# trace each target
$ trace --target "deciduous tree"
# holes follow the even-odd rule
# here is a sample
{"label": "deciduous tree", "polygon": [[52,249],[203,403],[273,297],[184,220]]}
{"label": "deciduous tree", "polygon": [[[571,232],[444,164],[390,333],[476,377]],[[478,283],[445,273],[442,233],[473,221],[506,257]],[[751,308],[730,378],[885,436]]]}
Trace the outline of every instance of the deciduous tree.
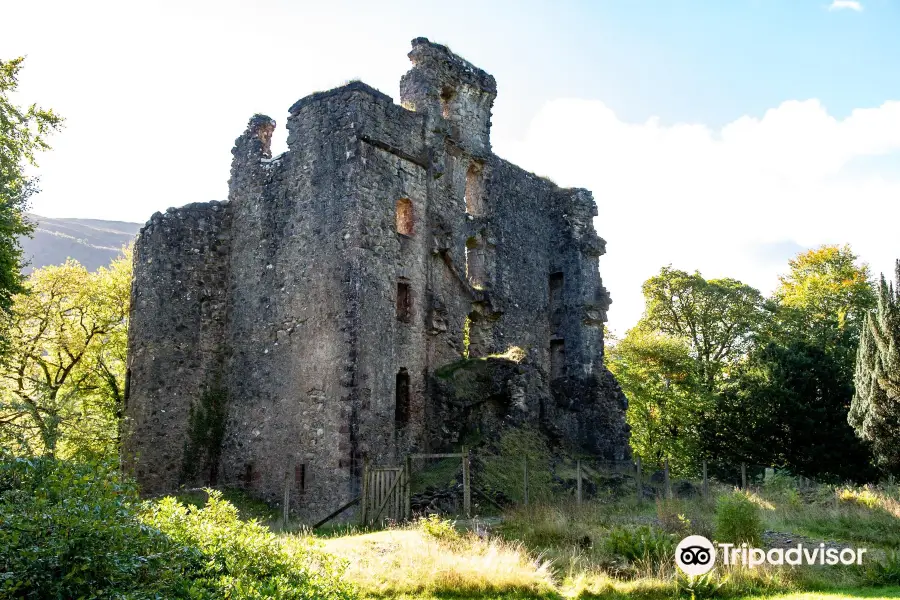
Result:
{"label": "deciduous tree", "polygon": [[797,340],[784,346],[773,343],[757,348],[732,374],[717,396],[715,406],[703,424],[704,453],[717,465],[736,465],[742,462],[785,468],[808,477],[864,481],[874,476],[869,448],[857,439],[846,419],[853,393],[852,383],[843,374],[837,357],[806,341]]}
{"label": "deciduous tree", "polygon": [[776,311],[773,332],[774,340],[781,343],[803,340],[836,357],[847,378],[851,378],[860,334],[867,314],[875,305],[875,294],[867,264],[857,264],[857,258],[849,246],[826,245],[799,254],[790,260],[788,273],[780,277],[780,283],[773,295]]}
{"label": "deciduous tree", "polygon": [[124,396],[125,352],[131,273],[131,255],[127,251],[125,256],[93,274],[72,259],[62,266],[50,266],[35,271],[27,282],[27,291],[15,296],[12,312],[6,316],[4,325],[10,340],[10,348],[0,367],[0,433],[5,444],[14,445],[25,453],[50,455],[84,453],[95,455],[112,452],[117,436],[117,421]]}
{"label": "deciduous tree", "polygon": [[629,400],[627,419],[631,429],[631,447],[646,463],[661,466],[667,457],[674,474],[695,474],[700,463],[697,459],[699,450],[698,425],[710,403],[711,397],[700,384],[688,343],[683,339],[638,326],[629,330],[624,338],[613,344],[609,351],[607,364],[616,377]]}
{"label": "deciduous tree", "polygon": [[745,354],[751,345],[753,335],[766,320],[761,292],[732,278],[706,280],[698,271],[692,274],[665,266],[659,274],[647,280],[643,286],[646,306],[643,326],[687,341],[696,363],[700,383],[709,391],[714,390],[724,368]]}

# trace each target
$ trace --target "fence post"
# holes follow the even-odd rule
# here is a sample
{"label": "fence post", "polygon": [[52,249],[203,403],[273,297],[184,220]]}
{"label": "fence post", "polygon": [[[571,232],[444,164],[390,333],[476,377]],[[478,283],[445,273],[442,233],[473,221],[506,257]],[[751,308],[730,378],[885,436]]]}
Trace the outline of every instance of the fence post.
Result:
{"label": "fence post", "polygon": [[524,482],[523,480],[524,486],[523,485],[524,492],[524,503],[526,507],[529,503],[528,475],[528,460],[527,455],[524,458],[523,468]]}
{"label": "fence post", "polygon": [[283,529],[286,530],[289,525],[290,492],[291,469],[289,467],[286,472],[284,481],[283,504]]}
{"label": "fence post", "polygon": [[367,523],[368,501],[369,471],[368,467],[369,463],[368,457],[365,457],[363,463],[363,474],[360,518],[360,525],[364,527]]}
{"label": "fence post", "polygon": [[744,490],[748,489],[747,488],[746,463],[742,462],[741,465],[741,481],[742,483],[741,488]]}
{"label": "fence post", "polygon": [[406,482],[404,493],[404,518],[407,520],[411,519],[411,465],[412,461],[411,457],[408,453],[405,459]]}
{"label": "fence post", "polygon": [[470,476],[469,453],[467,447],[463,446],[462,448],[463,492],[463,510],[467,518],[471,517],[471,495]]}
{"label": "fence post", "polygon": [[703,476],[702,491],[704,499],[709,500],[709,486],[707,472],[707,460],[703,459]]}
{"label": "fence post", "polygon": [[576,464],[577,476],[577,504],[580,506],[582,502],[582,477],[581,460],[579,459]]}
{"label": "fence post", "polygon": [[672,499],[672,491],[670,477],[669,460],[670,459],[666,458],[664,468],[664,480],[666,497]]}
{"label": "fence post", "polygon": [[638,503],[641,503],[643,499],[642,472],[642,464],[640,456],[636,456],[636,479],[637,499]]}

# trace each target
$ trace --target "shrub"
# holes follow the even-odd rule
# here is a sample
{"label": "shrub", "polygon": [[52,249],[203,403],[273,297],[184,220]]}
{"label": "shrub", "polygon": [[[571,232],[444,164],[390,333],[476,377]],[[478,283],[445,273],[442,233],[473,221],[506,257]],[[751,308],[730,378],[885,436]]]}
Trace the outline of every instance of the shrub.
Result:
{"label": "shrub", "polygon": [[560,489],[553,476],[553,455],[546,436],[538,430],[523,427],[516,429],[509,429],[501,436],[497,447],[482,453],[478,470],[482,483],[482,489],[489,494],[502,496],[516,503],[524,503],[524,488],[523,483],[525,460],[528,465],[528,490],[530,503],[551,502]]}
{"label": "shrub", "polygon": [[74,463],[47,458],[15,459],[0,456],[0,598],[187,598],[203,600],[226,597],[233,600],[273,598],[286,599],[317,598],[335,600],[354,597],[354,590],[341,579],[342,563],[304,543],[293,544],[289,553],[276,536],[255,522],[240,522],[235,508],[212,491],[205,508],[185,507],[173,498],[141,505],[133,484],[120,475],[112,463]]}
{"label": "shrub", "polygon": [[896,585],[900,585],[900,551],[895,550],[887,551],[883,559],[868,562],[863,573],[864,580],[871,585],[877,586]]}
{"label": "shrub", "polygon": [[606,550],[611,554],[623,558],[632,563],[642,563],[652,566],[659,565],[673,560],[676,542],[673,536],[648,526],[644,525],[636,527],[624,527],[618,526],[610,530],[606,543]]}
{"label": "shrub", "polygon": [[708,598],[718,596],[721,589],[726,583],[713,571],[697,576],[688,576],[680,571],[676,574],[675,585],[675,594],[678,596],[689,596],[692,600],[696,598]]}
{"label": "shrub", "polygon": [[443,541],[455,541],[461,538],[459,533],[455,528],[453,522],[442,518],[436,514],[432,514],[427,517],[424,517],[419,520],[419,526],[423,532],[433,537]]}
{"label": "shrub", "polygon": [[853,488],[845,487],[837,491],[839,499],[843,502],[851,503],[871,509],[879,508],[880,503],[880,498],[873,490],[867,487],[858,490]]}
{"label": "shrub", "polygon": [[686,516],[682,504],[674,500],[666,499],[656,499],[656,505],[657,519],[662,529],[668,533],[684,536],[688,534],[691,528],[691,521]]}
{"label": "shrub", "polygon": [[798,479],[782,471],[776,471],[773,476],[764,479],[763,486],[767,493],[777,495],[783,495],[789,491],[796,490],[798,486]]}
{"label": "shrub", "polygon": [[176,546],[158,531],[143,525],[136,519],[136,490],[108,463],[76,464],[47,458],[27,459],[0,458],[0,597],[55,598],[93,598],[118,596],[177,597],[182,584],[180,565],[191,559],[189,550]]}
{"label": "shrub", "polygon": [[306,543],[294,543],[289,553],[276,536],[255,521],[240,521],[236,507],[222,499],[221,492],[209,490],[209,498],[204,507],[185,506],[172,497],[146,504],[141,520],[147,525],[158,529],[180,546],[194,549],[197,559],[184,566],[190,598],[277,599],[342,599],[356,597],[352,586],[342,580],[345,564]]}
{"label": "shrub", "polygon": [[731,494],[720,496],[717,500],[715,520],[715,536],[717,540],[739,544],[745,542],[749,544],[758,545],[761,541],[763,529],[759,506],[745,493],[740,491],[736,491]]}

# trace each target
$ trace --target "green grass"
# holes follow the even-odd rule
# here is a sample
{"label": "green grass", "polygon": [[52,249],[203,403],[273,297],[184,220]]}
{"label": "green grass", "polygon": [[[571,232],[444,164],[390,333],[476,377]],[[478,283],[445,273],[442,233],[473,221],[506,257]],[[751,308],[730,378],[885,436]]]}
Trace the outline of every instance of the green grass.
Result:
{"label": "green grass", "polygon": [[866,598],[874,600],[893,598],[900,598],[900,587],[892,587],[888,588],[848,588],[823,592],[796,592],[771,596],[745,596],[741,598],[744,600],[750,600],[764,597],[773,600],[836,600],[850,598]]}
{"label": "green grass", "polygon": [[[714,538],[719,496],[732,496],[731,487],[713,486],[713,499],[694,498],[637,502],[633,497],[593,499],[578,506],[569,498],[505,511],[487,538],[464,530],[460,535],[436,535],[447,528],[421,523],[381,530],[342,525],[315,532],[327,551],[348,560],[347,578],[357,586],[362,598],[455,599],[545,599],[637,598],[649,600],[690,597],[686,579],[676,569],[673,561],[659,559],[667,535],[673,542],[691,533]],[[764,528],[799,537],[803,542],[832,540],[869,548],[873,560],[900,546],[900,494],[897,489],[858,490],[822,488],[800,494],[783,489],[771,489],[745,495],[748,502],[756,506]],[[708,597],[799,600],[851,598],[900,598],[900,587],[876,587],[866,568],[817,566],[740,568],[721,567],[695,586],[698,598]],[[454,458],[429,474],[435,484],[458,468]]]}

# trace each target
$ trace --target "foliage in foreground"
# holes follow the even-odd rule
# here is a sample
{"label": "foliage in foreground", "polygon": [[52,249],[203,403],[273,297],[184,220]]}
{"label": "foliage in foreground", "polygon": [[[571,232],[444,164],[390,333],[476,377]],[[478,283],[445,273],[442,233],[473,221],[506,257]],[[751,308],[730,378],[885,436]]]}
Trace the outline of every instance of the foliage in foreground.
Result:
{"label": "foliage in foreground", "polygon": [[211,490],[209,499],[203,508],[187,507],[170,497],[148,505],[141,517],[142,522],[164,533],[172,543],[195,552],[202,559],[190,565],[189,596],[217,598],[298,598],[333,599],[354,597],[352,587],[341,580],[343,565],[330,556],[312,549],[309,545],[295,544],[289,554],[277,537],[259,523],[240,521],[236,507],[222,499],[219,492]]}
{"label": "foliage in foreground", "polygon": [[134,489],[119,477],[109,464],[77,465],[60,463],[51,459],[11,459],[0,462],[0,589],[0,597],[43,598],[75,598],[108,597],[116,593],[136,597],[173,593],[179,588],[182,566],[191,561],[190,551],[170,543],[163,534],[137,521]]}
{"label": "foliage in foreground", "polygon": [[342,579],[343,565],[305,542],[295,541],[289,547],[258,523],[240,521],[236,509],[212,490],[204,508],[185,507],[172,498],[140,505],[133,486],[110,465],[70,463],[47,458],[34,459],[6,459],[0,463],[0,597],[29,598],[122,598],[343,599],[356,597],[353,587]]}

